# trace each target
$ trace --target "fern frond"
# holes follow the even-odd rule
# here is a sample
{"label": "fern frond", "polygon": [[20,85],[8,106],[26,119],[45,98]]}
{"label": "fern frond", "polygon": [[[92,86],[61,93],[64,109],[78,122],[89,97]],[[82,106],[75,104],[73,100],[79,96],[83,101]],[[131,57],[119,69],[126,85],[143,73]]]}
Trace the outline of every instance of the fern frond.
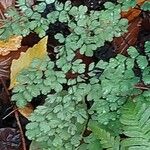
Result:
{"label": "fern frond", "polygon": [[120,120],[123,125],[123,133],[129,138],[124,139],[121,143],[121,150],[149,150],[150,148],[150,105],[147,103],[143,103],[143,104],[138,102],[136,103],[132,102],[128,102],[124,107],[122,110],[122,115]]}
{"label": "fern frond", "polygon": [[120,143],[120,139],[119,137],[115,137],[110,134],[109,132],[102,128],[101,127],[97,122],[91,121],[89,123],[89,127],[92,131],[93,133],[97,138],[98,139],[99,139],[101,144],[104,149],[109,150],[119,150]]}

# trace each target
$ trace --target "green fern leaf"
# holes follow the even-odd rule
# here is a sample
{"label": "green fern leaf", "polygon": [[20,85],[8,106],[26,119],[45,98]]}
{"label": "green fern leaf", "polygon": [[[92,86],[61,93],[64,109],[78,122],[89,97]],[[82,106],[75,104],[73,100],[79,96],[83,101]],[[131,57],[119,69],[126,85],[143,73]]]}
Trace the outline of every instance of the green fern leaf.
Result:
{"label": "green fern leaf", "polygon": [[109,150],[119,150],[120,141],[119,137],[115,137],[113,136],[108,132],[104,129],[100,127],[100,126],[97,122],[91,121],[89,123],[89,127],[92,131],[93,133],[97,138],[98,139],[100,140],[100,143],[104,149]]}
{"label": "green fern leaf", "polygon": [[150,9],[150,2],[146,1],[142,6],[141,8],[145,11],[149,11]]}
{"label": "green fern leaf", "polygon": [[123,125],[123,133],[129,138],[124,139],[121,143],[121,150],[149,150],[150,148],[150,134],[149,136],[150,130],[150,108],[149,104],[145,103],[141,104],[140,102],[135,103],[133,102],[129,102],[123,107],[122,111],[122,115],[120,120]]}

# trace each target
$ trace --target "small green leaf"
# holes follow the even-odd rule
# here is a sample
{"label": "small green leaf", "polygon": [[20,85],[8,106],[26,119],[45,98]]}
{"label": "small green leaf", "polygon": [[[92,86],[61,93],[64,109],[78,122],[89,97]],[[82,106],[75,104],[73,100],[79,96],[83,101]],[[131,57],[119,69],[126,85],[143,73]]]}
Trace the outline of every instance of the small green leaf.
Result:
{"label": "small green leaf", "polygon": [[143,5],[140,7],[145,11],[150,11],[150,2],[149,1],[145,1]]}
{"label": "small green leaf", "polygon": [[138,56],[136,59],[138,66],[142,69],[146,68],[148,66],[148,62],[146,56]]}
{"label": "small green leaf", "polygon": [[80,5],[79,8],[79,13],[82,15],[86,13],[88,9],[87,8],[86,6]]}
{"label": "small green leaf", "polygon": [[130,55],[131,58],[136,58],[139,54],[137,50],[135,50],[137,49],[131,46],[128,50],[127,50],[129,55]]}
{"label": "small green leaf", "polygon": [[56,1],[54,0],[46,0],[44,1],[48,4],[54,3]]}
{"label": "small green leaf", "polygon": [[64,36],[60,33],[58,33],[54,36],[55,38],[55,39],[59,40],[60,43],[63,43],[65,40]]}
{"label": "small green leaf", "polygon": [[89,67],[89,71],[93,70],[95,66],[95,63],[94,62],[90,64]]}
{"label": "small green leaf", "polygon": [[105,61],[101,60],[96,64],[95,68],[96,66],[96,68],[105,69],[108,64],[108,62],[103,62]]}
{"label": "small green leaf", "polygon": [[145,44],[145,45],[144,48],[145,46],[145,51],[146,53],[150,53],[150,41],[146,41]]}

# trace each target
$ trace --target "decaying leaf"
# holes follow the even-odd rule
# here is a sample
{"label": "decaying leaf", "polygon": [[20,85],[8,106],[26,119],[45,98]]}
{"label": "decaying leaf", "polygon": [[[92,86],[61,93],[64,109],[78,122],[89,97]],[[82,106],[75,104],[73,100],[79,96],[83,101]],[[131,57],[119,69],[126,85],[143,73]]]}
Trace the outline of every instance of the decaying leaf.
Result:
{"label": "decaying leaf", "polygon": [[43,57],[47,55],[47,41],[48,37],[43,38],[40,42],[39,40],[39,43],[35,45],[31,48],[30,48],[24,53],[23,51],[20,55],[19,59],[15,60],[12,61],[11,69],[10,80],[10,85],[9,89],[13,88],[17,83],[16,81],[16,77],[21,70],[25,68],[27,68],[34,58],[38,58],[42,59]]}
{"label": "decaying leaf", "polygon": [[15,4],[15,0],[1,0],[0,3],[2,5],[4,9],[6,9],[11,6],[14,6]]}
{"label": "decaying leaf", "polygon": [[11,37],[6,41],[1,40],[0,43],[0,55],[2,55],[3,56],[8,54],[12,51],[16,51],[19,50],[17,49],[21,47],[22,36],[14,36],[12,37]]}
{"label": "decaying leaf", "polygon": [[9,67],[11,63],[11,58],[6,58],[8,59],[0,59],[0,77],[4,77],[9,78]]}
{"label": "decaying leaf", "polygon": [[18,110],[24,117],[28,118],[33,111],[33,107],[30,103],[28,104],[23,108],[19,108]]}
{"label": "decaying leaf", "polygon": [[20,150],[21,144],[21,138],[18,130],[17,130],[13,128],[1,128],[0,131],[0,149],[3,150]]}
{"label": "decaying leaf", "polygon": [[121,14],[122,18],[124,18],[128,19],[129,23],[128,32],[124,34],[124,35],[120,37],[114,38],[113,43],[114,46],[117,53],[126,54],[127,54],[127,51],[126,51],[130,46],[134,46],[136,44],[137,40],[141,25],[142,25],[143,21],[141,17],[140,18],[140,14],[143,12],[137,8],[142,5],[145,1],[150,1],[148,0],[137,0],[137,4],[138,6],[134,8],[128,9],[130,10],[126,12],[122,12]]}
{"label": "decaying leaf", "polygon": [[128,19],[129,21],[130,22],[140,15],[141,11],[141,10],[134,8],[132,9],[131,9],[127,12],[122,12],[122,17]]}
{"label": "decaying leaf", "polygon": [[[15,0],[0,0],[0,19],[5,19],[4,13],[5,13],[7,8],[14,6],[15,6]],[[0,23],[0,27],[2,24],[3,23]]]}
{"label": "decaying leaf", "polygon": [[[136,8],[133,8],[129,9],[126,13],[126,11],[121,13],[121,16],[124,18],[128,19],[129,21],[130,22],[140,15],[141,12],[143,12],[139,9],[135,7]],[[148,0],[137,0],[137,5],[140,6],[146,1]]]}
{"label": "decaying leaf", "polygon": [[130,23],[128,28],[128,32],[124,34],[124,35],[120,37],[114,38],[113,43],[114,46],[117,53],[126,54],[127,54],[127,51],[126,51],[130,46],[134,46],[137,40],[138,34],[140,29],[141,23],[141,18],[136,18],[135,20]]}
{"label": "decaying leaf", "polygon": [[[25,52],[28,48],[27,46],[21,46],[22,47],[17,50],[18,51],[13,51],[8,54],[9,55],[4,56],[0,56],[0,77],[2,77],[4,79],[9,79],[10,77],[10,67],[13,59],[18,59],[20,55],[21,52]],[[0,82],[1,84],[1,79]]]}

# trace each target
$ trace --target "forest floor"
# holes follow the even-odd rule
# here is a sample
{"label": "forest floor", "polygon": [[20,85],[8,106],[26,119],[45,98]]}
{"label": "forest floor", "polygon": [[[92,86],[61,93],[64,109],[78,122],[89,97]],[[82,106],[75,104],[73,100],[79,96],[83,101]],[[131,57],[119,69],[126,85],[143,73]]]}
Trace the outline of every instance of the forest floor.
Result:
{"label": "forest floor", "polygon": [[[21,114],[16,106],[10,101],[11,97],[11,90],[9,90],[10,78],[10,67],[12,60],[19,57],[21,51],[26,51],[30,47],[37,43],[41,39],[35,34],[31,34],[22,39],[21,46],[18,51],[14,52],[10,52],[7,56],[0,56],[0,112],[0,150],[22,150],[22,142],[26,143],[27,150],[29,148],[30,142],[24,135],[25,131],[25,127],[29,120]],[[141,53],[144,46],[145,41],[150,41],[150,12],[138,11],[138,13],[136,9],[133,9],[128,12],[122,14],[122,17],[129,18],[129,25],[128,32],[123,35],[122,37],[116,38],[111,42],[106,42],[104,46],[98,49],[92,59],[97,60],[101,59],[106,61],[110,58],[114,57],[119,53],[126,55],[126,51],[129,46],[135,46]],[[51,45],[57,45],[57,42],[52,37],[58,30],[62,30],[63,33],[67,34],[67,29],[64,25],[60,25],[58,21],[53,28],[53,32],[52,30],[48,32],[49,38],[47,46],[49,54],[52,48]],[[15,3],[12,1],[6,3],[6,1],[2,1],[0,4],[0,10],[2,13],[5,8]],[[94,7],[98,10],[103,5],[97,5],[97,2]],[[38,105],[33,99],[32,106],[33,108]],[[90,7],[86,0],[83,3]],[[79,1],[74,2],[77,4],[82,3]],[[84,59],[90,59],[85,57]]]}

